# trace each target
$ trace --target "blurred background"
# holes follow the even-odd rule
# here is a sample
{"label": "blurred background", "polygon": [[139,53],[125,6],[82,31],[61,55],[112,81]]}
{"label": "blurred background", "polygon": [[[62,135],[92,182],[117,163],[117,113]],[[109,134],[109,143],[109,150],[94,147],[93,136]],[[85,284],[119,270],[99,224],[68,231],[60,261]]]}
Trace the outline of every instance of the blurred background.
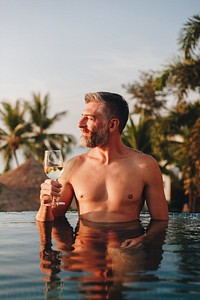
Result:
{"label": "blurred background", "polygon": [[66,159],[84,150],[79,147],[79,130],[77,126],[84,104],[84,93],[96,91],[108,91],[122,94],[130,105],[130,120],[122,136],[124,143],[131,147],[136,148],[155,157],[158,161],[162,170],[167,198],[174,211],[200,211],[200,160],[199,156],[200,124],[200,106],[199,102],[200,72],[199,40],[200,34],[200,0],[122,0],[76,0],[72,1],[64,0],[0,0],[0,170],[2,174],[16,168],[27,160],[32,158],[42,163],[44,149],[50,148],[61,148]]}

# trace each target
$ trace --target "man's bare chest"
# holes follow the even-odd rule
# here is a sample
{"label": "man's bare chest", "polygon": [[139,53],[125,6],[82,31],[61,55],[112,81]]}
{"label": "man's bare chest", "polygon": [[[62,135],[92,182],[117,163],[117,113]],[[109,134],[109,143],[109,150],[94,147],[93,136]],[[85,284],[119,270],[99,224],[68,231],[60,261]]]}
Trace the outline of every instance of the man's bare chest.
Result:
{"label": "man's bare chest", "polygon": [[131,201],[137,201],[141,198],[142,192],[144,187],[143,182],[139,175],[136,171],[126,166],[114,166],[111,168],[100,167],[86,168],[80,168],[79,172],[72,178],[72,185],[77,198],[80,201],[85,199],[97,202],[106,201],[113,199],[116,201],[121,199]]}

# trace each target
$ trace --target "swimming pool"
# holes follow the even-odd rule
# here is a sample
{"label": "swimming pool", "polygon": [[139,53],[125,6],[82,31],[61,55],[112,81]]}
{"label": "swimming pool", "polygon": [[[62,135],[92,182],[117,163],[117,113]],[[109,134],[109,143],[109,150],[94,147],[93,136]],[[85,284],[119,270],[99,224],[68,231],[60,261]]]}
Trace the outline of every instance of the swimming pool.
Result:
{"label": "swimming pool", "polygon": [[[167,229],[165,226],[157,228],[157,224],[152,225],[152,234],[146,243],[140,242],[140,236],[146,228],[150,220],[148,214],[141,214],[141,223],[133,223],[126,226],[112,228],[104,225],[98,226],[90,222],[78,224],[78,229],[76,228],[77,222],[77,213],[66,213],[67,220],[58,221],[54,225],[34,222],[36,212],[8,213],[1,212],[0,217],[0,235],[1,239],[0,252],[0,299],[70,299],[114,299],[200,299],[200,214],[171,214]],[[130,240],[135,240],[131,245]],[[153,234],[158,230],[159,234]]]}

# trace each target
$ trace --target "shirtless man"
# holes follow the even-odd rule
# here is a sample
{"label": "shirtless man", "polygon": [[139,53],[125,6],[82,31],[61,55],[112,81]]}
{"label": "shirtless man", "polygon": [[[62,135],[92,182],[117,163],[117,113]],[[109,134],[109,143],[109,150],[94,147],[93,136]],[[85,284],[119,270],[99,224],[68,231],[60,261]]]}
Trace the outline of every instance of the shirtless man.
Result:
{"label": "shirtless man", "polygon": [[[129,113],[127,102],[120,95],[106,92],[86,93],[85,98],[86,105],[78,125],[82,132],[81,144],[85,147],[91,148],[88,153],[79,155],[73,158],[66,163],[62,174],[58,182],[47,179],[41,186],[41,190],[40,194],[41,204],[36,217],[37,221],[48,221],[65,215],[72,201],[74,194],[77,201],[79,216],[80,218],[95,222],[124,222],[138,220],[145,200],[147,204],[151,218],[154,220],[168,220],[168,212],[167,203],[164,194],[162,176],[158,164],[152,157],[129,148],[122,143],[121,134],[127,122]],[[59,197],[66,205],[54,206],[46,206],[45,203],[50,201],[53,196]]]}

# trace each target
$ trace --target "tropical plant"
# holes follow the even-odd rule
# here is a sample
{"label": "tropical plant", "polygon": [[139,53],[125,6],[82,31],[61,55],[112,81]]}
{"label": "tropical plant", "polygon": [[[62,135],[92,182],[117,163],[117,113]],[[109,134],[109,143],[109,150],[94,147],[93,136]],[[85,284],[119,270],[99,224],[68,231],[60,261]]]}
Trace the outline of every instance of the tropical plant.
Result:
{"label": "tropical plant", "polygon": [[179,35],[178,42],[180,46],[180,50],[183,52],[183,56],[179,56],[173,59],[172,62],[167,65],[162,74],[157,80],[160,84],[160,87],[168,87],[178,98],[178,102],[181,102],[188,93],[191,90],[199,92],[200,90],[200,55],[198,46],[200,35],[200,15],[195,15],[186,22],[181,30]]}
{"label": "tropical plant", "polygon": [[144,152],[144,153],[152,155],[151,142],[151,135],[150,130],[151,132],[151,126],[153,123],[153,119],[149,117],[150,118],[145,118],[141,113],[138,124],[135,124],[132,116],[129,117],[129,121],[126,126],[122,134],[122,139],[123,143],[132,148]]}
{"label": "tropical plant", "polygon": [[49,95],[47,94],[42,98],[40,94],[33,94],[32,102],[26,102],[26,108],[30,115],[31,122],[33,131],[32,134],[31,139],[29,144],[26,144],[26,149],[25,153],[26,157],[33,157],[42,162],[43,160],[44,151],[48,149],[48,150],[55,149],[61,149],[64,157],[70,150],[70,145],[75,144],[75,140],[73,136],[68,134],[50,133],[48,132],[56,122],[60,120],[68,112],[64,111],[54,114],[51,118],[49,115],[49,111],[50,107],[49,102]]}
{"label": "tropical plant", "polygon": [[185,174],[184,187],[185,193],[189,195],[189,207],[191,211],[200,211],[200,118],[199,116],[194,124],[191,129],[191,134],[189,140],[189,155],[191,162],[191,164],[183,169],[183,173]]}
{"label": "tropical plant", "polygon": [[24,115],[26,110],[24,105],[22,105],[21,101],[17,99],[15,105],[5,101],[1,103],[2,105],[2,109],[0,109],[0,117],[4,125],[4,129],[0,128],[0,151],[3,155],[4,160],[5,162],[5,166],[4,171],[9,170],[13,159],[13,157],[17,165],[19,165],[17,153],[17,150],[21,149],[27,142],[28,144],[29,134],[31,131],[31,125],[25,122]]}
{"label": "tropical plant", "polygon": [[168,115],[157,120],[154,127],[155,139],[152,138],[154,151],[160,159],[166,161],[166,164],[170,165],[174,165],[181,170],[183,183],[183,188],[185,193],[189,199],[189,205],[190,211],[195,211],[199,205],[199,199],[200,197],[199,188],[200,183],[197,179],[199,176],[200,155],[198,151],[199,147],[200,133],[199,127],[200,111],[200,101],[196,101],[195,103],[189,103],[182,106],[182,110],[177,110],[177,107],[169,111]]}
{"label": "tropical plant", "polygon": [[168,65],[161,76],[162,80],[161,78],[156,79],[162,81],[162,88],[167,87],[169,95],[171,93],[177,97],[178,103],[181,102],[185,101],[185,98],[191,90],[196,91],[196,92],[200,91],[200,59],[198,59],[194,61],[187,61],[183,62],[183,60],[180,57],[174,58],[172,62]]}
{"label": "tropical plant", "polygon": [[199,56],[198,52],[196,55],[196,48],[197,48],[200,37],[200,15],[195,15],[191,18],[189,18],[189,19],[184,25],[180,32],[178,40],[179,46],[180,44],[180,49],[183,51],[185,59],[190,59],[188,60],[195,59]]}
{"label": "tropical plant", "polygon": [[142,72],[140,76],[140,81],[134,81],[132,84],[124,85],[123,86],[134,101],[133,113],[136,114],[143,114],[144,117],[157,117],[165,106],[166,101],[165,96],[166,96],[164,92],[159,89],[161,88],[157,88],[157,83],[156,81],[157,77],[155,73],[156,72]]}
{"label": "tropical plant", "polygon": [[48,94],[41,98],[40,94],[33,94],[33,102],[19,100],[13,105],[5,101],[1,102],[2,108],[0,111],[0,117],[5,128],[0,128],[0,151],[3,155],[5,163],[5,167],[3,171],[8,171],[11,167],[14,158],[17,166],[19,163],[17,151],[20,151],[20,155],[29,158],[31,157],[42,162],[45,150],[56,149],[61,149],[65,159],[67,153],[69,153],[71,145],[75,143],[75,139],[72,135],[55,133],[49,133],[49,129],[66,114],[66,111],[54,114],[52,117],[49,117],[49,98]]}

